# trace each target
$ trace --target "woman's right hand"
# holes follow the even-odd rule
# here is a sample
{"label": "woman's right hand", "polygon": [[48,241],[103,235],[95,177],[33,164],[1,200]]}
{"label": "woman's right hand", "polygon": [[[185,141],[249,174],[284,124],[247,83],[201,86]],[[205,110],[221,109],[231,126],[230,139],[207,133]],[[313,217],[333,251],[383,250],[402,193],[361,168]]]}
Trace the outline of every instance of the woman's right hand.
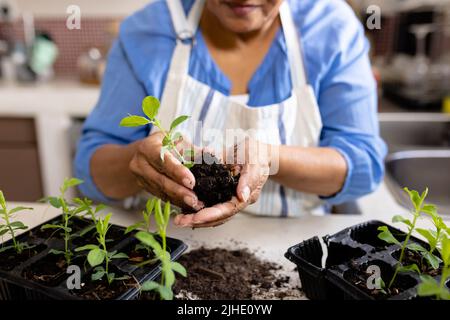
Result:
{"label": "woman's right hand", "polygon": [[[164,158],[163,162],[161,158],[160,153],[164,136],[161,132],[156,132],[141,141],[129,165],[131,172],[135,175],[139,186],[164,201],[169,201],[180,208],[189,209],[197,211],[202,209],[203,205],[198,199],[193,190],[195,183],[195,179],[191,171],[184,166],[173,154],[166,152]],[[182,152],[191,146],[183,140],[176,146],[182,155]]]}

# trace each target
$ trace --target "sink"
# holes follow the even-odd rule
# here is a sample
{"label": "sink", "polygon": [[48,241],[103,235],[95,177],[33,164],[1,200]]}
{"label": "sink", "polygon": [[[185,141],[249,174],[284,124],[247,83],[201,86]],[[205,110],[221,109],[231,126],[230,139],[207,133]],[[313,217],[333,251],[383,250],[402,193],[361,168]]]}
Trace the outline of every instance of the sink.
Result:
{"label": "sink", "polygon": [[391,120],[382,119],[380,122],[380,134],[389,146],[389,151],[393,152],[405,150],[432,149],[450,149],[450,117],[441,114],[433,115],[414,115],[406,114]]}
{"label": "sink", "polygon": [[406,187],[422,192],[427,186],[429,189],[429,195],[427,201],[438,206],[438,213],[446,215],[450,215],[450,149],[445,150],[417,150],[401,151],[390,154],[386,160],[386,179],[387,185],[391,192],[399,203],[405,207],[412,208],[408,197],[401,188]]}

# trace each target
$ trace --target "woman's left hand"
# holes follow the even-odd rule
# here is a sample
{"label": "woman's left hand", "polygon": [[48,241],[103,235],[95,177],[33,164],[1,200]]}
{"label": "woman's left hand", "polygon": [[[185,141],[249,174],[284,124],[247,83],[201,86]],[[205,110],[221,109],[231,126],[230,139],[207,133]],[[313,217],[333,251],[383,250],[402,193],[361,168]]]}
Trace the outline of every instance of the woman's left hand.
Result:
{"label": "woman's left hand", "polygon": [[[250,138],[246,138],[243,142],[235,146],[232,150],[228,150],[223,158],[227,159],[226,163],[230,165],[230,157],[233,165],[241,174],[236,192],[237,197],[233,196],[231,200],[227,202],[218,204],[201,210],[196,213],[190,214],[181,214],[175,217],[174,223],[179,226],[197,228],[215,227],[223,224],[233,217],[233,216],[258,200],[260,193],[269,176],[269,172],[271,160],[270,153],[270,146]],[[236,155],[244,155],[242,158]]]}

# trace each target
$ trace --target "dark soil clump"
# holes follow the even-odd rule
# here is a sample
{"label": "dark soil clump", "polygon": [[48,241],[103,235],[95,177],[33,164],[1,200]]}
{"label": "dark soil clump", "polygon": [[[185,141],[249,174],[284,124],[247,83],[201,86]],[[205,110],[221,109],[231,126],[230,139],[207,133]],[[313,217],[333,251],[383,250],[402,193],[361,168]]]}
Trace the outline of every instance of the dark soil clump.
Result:
{"label": "dark soil clump", "polygon": [[199,248],[188,253],[182,256],[179,261],[188,271],[188,278],[178,277],[174,289],[176,295],[183,291],[192,294],[201,299],[208,300],[229,300],[233,299],[242,300],[257,299],[256,295],[261,296],[261,293],[267,292],[271,289],[277,289],[284,288],[289,282],[289,277],[277,277],[274,273],[282,268],[274,263],[260,260],[252,253],[247,250],[228,250],[219,248],[213,249]]}
{"label": "dark soil clump", "polygon": [[218,159],[212,155],[209,154],[207,164],[203,159],[201,164],[197,163],[190,169],[196,180],[194,190],[199,200],[203,202],[207,208],[216,204],[226,202],[232,199],[232,197],[236,195],[236,190],[240,175],[239,173],[234,172],[231,166],[219,163]]}

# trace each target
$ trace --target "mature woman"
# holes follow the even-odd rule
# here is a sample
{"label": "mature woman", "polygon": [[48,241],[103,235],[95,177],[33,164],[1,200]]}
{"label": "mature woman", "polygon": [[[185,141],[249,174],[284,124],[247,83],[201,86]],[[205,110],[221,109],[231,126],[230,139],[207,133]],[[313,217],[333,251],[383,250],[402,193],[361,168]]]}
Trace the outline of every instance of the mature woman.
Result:
{"label": "mature woman", "polygon": [[[239,211],[262,215],[299,216],[311,213],[326,204],[334,204],[356,199],[374,190],[383,177],[383,161],[386,151],[385,145],[379,136],[376,112],[376,89],[368,57],[368,46],[362,27],[345,1],[334,0],[167,0],[153,2],[123,22],[119,36],[110,53],[100,98],[96,107],[85,123],[75,162],[77,176],[86,180],[81,192],[100,201],[113,202],[134,196],[144,190],[187,209],[188,214],[177,216],[175,223],[182,226],[205,227],[220,225]],[[250,137],[253,147],[271,149],[277,146],[277,171],[267,178],[267,171],[274,159],[271,154],[255,163],[244,163],[236,197],[228,202],[205,209],[193,191],[195,177],[170,154],[162,162],[160,156],[163,135],[148,128],[119,128],[120,119],[128,114],[141,114],[141,101],[147,94],[161,98],[160,116],[167,121],[181,114],[192,115],[185,127],[201,120],[204,129],[266,129],[277,134],[255,134]]]}

